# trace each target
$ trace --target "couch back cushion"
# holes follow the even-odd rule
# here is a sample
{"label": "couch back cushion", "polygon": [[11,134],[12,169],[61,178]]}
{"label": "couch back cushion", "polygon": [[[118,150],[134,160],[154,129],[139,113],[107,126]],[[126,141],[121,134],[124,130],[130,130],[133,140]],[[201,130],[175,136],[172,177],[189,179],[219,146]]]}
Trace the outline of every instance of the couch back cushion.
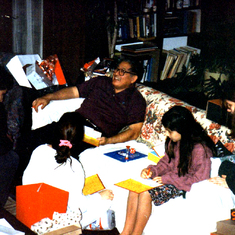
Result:
{"label": "couch back cushion", "polygon": [[203,128],[207,130],[208,134],[213,140],[216,144],[219,139],[230,152],[234,152],[235,148],[235,141],[231,139],[228,135],[230,131],[227,127],[219,125],[219,124],[212,121],[206,118],[206,111],[198,108],[180,100],[172,97],[164,93],[149,87],[137,83],[137,88],[142,95],[145,99],[147,104],[145,121],[140,134],[138,141],[146,143],[150,147],[154,146],[160,142],[165,140],[164,130],[162,130],[161,119],[164,113],[172,107],[176,105],[180,105],[185,107],[189,109],[193,114],[196,120],[201,124]]}

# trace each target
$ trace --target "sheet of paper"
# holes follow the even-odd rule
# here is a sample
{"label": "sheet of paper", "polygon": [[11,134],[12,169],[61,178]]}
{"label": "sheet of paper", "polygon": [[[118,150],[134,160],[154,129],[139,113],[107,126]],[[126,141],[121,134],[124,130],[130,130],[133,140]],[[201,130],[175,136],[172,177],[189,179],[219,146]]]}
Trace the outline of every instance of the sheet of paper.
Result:
{"label": "sheet of paper", "polygon": [[157,187],[163,185],[158,183],[157,182],[152,180],[153,179],[148,178],[150,179],[144,179],[140,176],[135,176],[137,177],[133,177],[133,179],[145,185],[147,185],[151,187]]}
{"label": "sheet of paper", "polygon": [[3,217],[1,220],[0,218],[0,235],[6,235],[4,234],[13,235],[20,235],[25,234],[25,233],[14,229]]}
{"label": "sheet of paper", "polygon": [[86,126],[84,128],[85,134],[84,132],[84,137],[83,141],[93,145],[96,146],[100,145],[99,144],[99,141],[96,139],[99,137],[101,137],[102,133],[93,129],[93,128]]}
{"label": "sheet of paper", "polygon": [[163,157],[165,154],[165,142],[162,142],[158,144],[153,147],[153,149],[155,152],[159,157]]}
{"label": "sheet of paper", "polygon": [[85,195],[89,195],[102,190],[105,189],[105,188],[102,182],[97,174],[86,178],[85,180],[85,184],[83,190],[83,194]]}
{"label": "sheet of paper", "polygon": [[161,185],[149,179],[145,179],[145,180],[141,178],[142,179],[140,183],[139,179],[140,180],[139,178],[134,178],[136,179],[128,179],[120,182],[116,184],[115,185],[126,189],[137,193],[141,193],[143,192],[159,186]]}

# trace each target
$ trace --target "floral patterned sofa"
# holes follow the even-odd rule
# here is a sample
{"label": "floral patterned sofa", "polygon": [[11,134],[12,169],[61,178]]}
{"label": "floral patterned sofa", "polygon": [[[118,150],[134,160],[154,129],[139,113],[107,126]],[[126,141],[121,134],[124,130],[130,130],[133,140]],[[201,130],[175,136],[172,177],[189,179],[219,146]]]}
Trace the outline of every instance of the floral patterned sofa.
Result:
{"label": "floral patterned sofa", "polygon": [[164,113],[171,107],[175,105],[180,105],[188,108],[193,114],[196,119],[207,131],[209,135],[216,144],[218,140],[231,152],[234,153],[235,149],[235,141],[230,138],[228,134],[229,134],[229,129],[214,122],[206,118],[206,111],[195,107],[175,98],[172,97],[162,92],[149,87],[145,86],[141,84],[137,84],[138,89],[145,99],[147,103],[146,116],[142,130],[140,135],[137,141],[145,143],[150,147],[156,145],[159,141],[163,141],[165,139],[164,132],[161,127],[161,119]]}

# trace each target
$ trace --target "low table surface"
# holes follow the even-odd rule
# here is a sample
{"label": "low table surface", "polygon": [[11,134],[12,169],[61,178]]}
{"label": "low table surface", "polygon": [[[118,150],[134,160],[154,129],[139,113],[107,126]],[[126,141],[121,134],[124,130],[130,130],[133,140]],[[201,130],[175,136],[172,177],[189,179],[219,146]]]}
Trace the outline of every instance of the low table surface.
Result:
{"label": "low table surface", "polygon": [[[83,166],[85,171],[86,177],[96,174],[98,174],[103,183],[106,188],[113,188],[118,186],[113,185],[119,182],[130,178],[134,178],[139,177],[142,170],[151,164],[155,164],[153,161],[149,160],[147,156],[151,149],[144,144],[133,141],[128,141],[128,142],[116,144],[112,144],[98,147],[93,149],[89,149],[83,152],[80,156],[80,160]],[[111,152],[125,149],[126,146],[130,146],[131,148],[135,148],[135,150],[146,155],[146,157],[141,158],[129,161],[123,162],[113,158],[104,154]]]}

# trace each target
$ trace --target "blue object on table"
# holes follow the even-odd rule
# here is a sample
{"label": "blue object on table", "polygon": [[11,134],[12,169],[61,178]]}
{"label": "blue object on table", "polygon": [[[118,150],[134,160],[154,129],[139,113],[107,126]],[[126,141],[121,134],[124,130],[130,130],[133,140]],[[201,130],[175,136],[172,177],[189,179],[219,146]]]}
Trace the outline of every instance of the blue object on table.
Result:
{"label": "blue object on table", "polygon": [[147,157],[147,155],[139,152],[135,152],[134,154],[130,153],[129,152],[128,160],[126,160],[126,149],[122,149],[122,150],[113,151],[113,152],[104,153],[104,155],[105,155],[120,161],[122,162],[126,162],[138,159],[145,157]]}

